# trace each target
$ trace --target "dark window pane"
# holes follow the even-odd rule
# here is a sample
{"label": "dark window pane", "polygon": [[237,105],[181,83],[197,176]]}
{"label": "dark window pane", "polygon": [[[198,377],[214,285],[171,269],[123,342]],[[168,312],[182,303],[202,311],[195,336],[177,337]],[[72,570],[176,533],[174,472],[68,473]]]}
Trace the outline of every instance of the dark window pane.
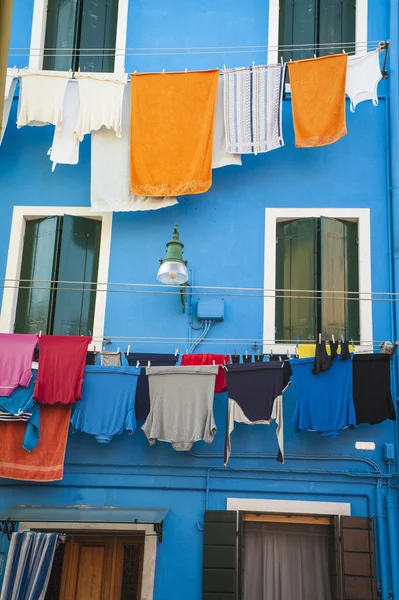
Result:
{"label": "dark window pane", "polygon": [[141,545],[126,545],[124,549],[123,572],[121,600],[138,600],[141,552]]}
{"label": "dark window pane", "polygon": [[64,555],[65,549],[65,543],[60,543],[56,549],[52,568],[48,585],[47,591],[44,600],[59,600],[61,585]]}

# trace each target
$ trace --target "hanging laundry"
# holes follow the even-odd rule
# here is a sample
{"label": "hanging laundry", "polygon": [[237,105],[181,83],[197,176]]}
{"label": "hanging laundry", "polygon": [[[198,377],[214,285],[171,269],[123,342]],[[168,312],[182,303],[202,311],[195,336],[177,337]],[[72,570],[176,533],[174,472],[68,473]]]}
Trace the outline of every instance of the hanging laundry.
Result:
{"label": "hanging laundry", "polygon": [[331,359],[334,360],[338,355],[338,348],[339,342],[337,341],[329,341],[330,353]]}
{"label": "hanging laundry", "polygon": [[121,366],[122,363],[121,358],[121,353],[119,352],[101,352],[101,365],[104,366]]}
{"label": "hanging laundry", "polygon": [[216,430],[213,412],[213,404],[215,380],[218,372],[218,366],[205,366],[201,367],[189,366],[180,366],[178,367],[147,367],[146,372],[149,378],[150,400],[150,412],[142,428],[150,444],[154,445],[157,440],[171,443],[173,448],[177,451],[189,451],[195,442],[202,440],[209,444],[213,441]]}
{"label": "hanging laundry", "polygon": [[[0,421],[4,422],[17,421],[22,421],[26,423],[25,433],[22,444],[23,449],[30,452],[36,447],[40,437],[40,407],[32,398],[32,396],[37,375],[37,363],[32,363],[32,377],[28,387],[19,387],[14,390],[10,396],[0,399]],[[0,436],[2,431],[0,426]]]}
{"label": "hanging laundry", "polygon": [[356,419],[353,398],[352,360],[344,361],[339,355],[327,371],[319,373],[316,378],[312,373],[314,358],[298,359],[291,359],[291,364],[293,375],[293,380],[297,393],[297,401],[293,417],[293,423],[297,431],[307,430],[312,431],[319,431],[323,437],[337,438],[339,431],[347,427],[356,427]]}
{"label": "hanging laundry", "polygon": [[99,443],[109,443],[114,436],[119,435],[126,431],[131,434],[136,430],[135,404],[136,390],[140,370],[133,367],[110,367],[94,366],[85,368],[85,375],[81,400],[75,404],[71,420],[71,424],[74,429],[93,435]]}
{"label": "hanging laundry", "polygon": [[251,425],[261,424],[268,425],[275,419],[277,426],[276,432],[279,448],[277,459],[280,463],[284,463],[283,414],[282,396],[283,390],[283,363],[277,362],[234,365],[229,366],[226,373],[228,396],[228,410],[225,442],[224,465],[227,465],[231,452],[231,441],[230,436],[234,429],[235,422]]}
{"label": "hanging laundry", "polygon": [[219,70],[182,73],[135,74],[131,75],[131,189],[133,193],[144,196],[176,196],[186,194],[197,194],[206,192],[212,186],[212,149],[216,100]]}
{"label": "hanging laundry", "polygon": [[53,172],[57,164],[63,164],[76,165],[79,160],[79,139],[74,131],[77,115],[79,111],[79,91],[77,82],[74,80],[70,80],[67,85],[66,91],[64,99],[61,130],[55,129],[52,146],[49,150],[48,153],[53,164],[52,170]]}
{"label": "hanging laundry", "polygon": [[355,112],[356,105],[364,101],[371,100],[374,106],[378,106],[378,84],[382,77],[379,56],[381,50],[377,49],[362,56],[349,56],[348,59],[346,81],[346,93],[350,100],[350,108],[351,112]]}
{"label": "hanging laundry", "polygon": [[335,55],[312,59],[301,60],[288,63],[290,82],[296,147],[316,147],[334,143],[347,133],[345,110],[345,90],[348,55],[343,53]]}
{"label": "hanging laundry", "polygon": [[[129,365],[134,367],[138,366],[145,367],[150,363],[150,366],[175,366],[179,360],[179,356],[174,354],[142,353],[131,353],[125,355]],[[137,387],[135,408],[136,418],[138,420],[145,420],[149,413],[150,407],[149,386],[148,377],[144,368],[142,368],[140,373]]]}
{"label": "hanging laundry", "polygon": [[353,358],[353,393],[357,424],[366,423],[372,425],[380,423],[387,419],[395,421],[396,415],[391,393],[390,380],[391,356],[384,354],[356,354]]}
{"label": "hanging laundry", "polygon": [[71,72],[55,71],[32,71],[23,69],[19,71],[20,81],[20,94],[18,110],[17,127],[20,128],[26,125],[37,126],[41,126],[49,124],[53,124],[58,130],[62,130],[63,108],[65,95],[68,82],[71,77]]}
{"label": "hanging laundry", "polygon": [[[298,345],[298,352],[299,358],[314,358],[316,350],[316,344],[312,343],[308,344],[303,343]],[[355,353],[355,346],[344,342],[344,354],[350,359],[351,353]],[[337,356],[341,356],[341,349],[342,343],[335,342],[338,344],[337,351]],[[327,353],[331,353],[331,349],[330,346],[327,346]]]}
{"label": "hanging laundry", "polygon": [[324,341],[316,344],[315,358],[313,367],[312,372],[314,375],[318,375],[319,373],[327,371],[331,367],[332,363],[332,359],[327,353],[326,345]]}
{"label": "hanging laundry", "polygon": [[[230,355],[210,354],[187,354],[182,356],[181,366],[199,365],[226,365],[230,363]],[[215,393],[221,393],[227,391],[226,378],[224,367],[220,366],[215,383]]]}
{"label": "hanging laundry", "polygon": [[117,137],[121,137],[122,131],[122,107],[124,90],[127,82],[127,74],[95,73],[84,72],[86,73],[75,73],[75,77],[78,81],[79,91],[79,111],[75,127],[75,131],[80,141],[82,141],[85,135],[105,127],[114,131]]}
{"label": "hanging laundry", "polygon": [[23,448],[25,433],[25,423],[0,423],[0,434],[1,438],[0,451],[0,477],[28,481],[54,481],[62,479],[65,453],[71,410],[71,406],[59,405],[55,406],[40,406],[40,438],[36,447],[29,453]]}
{"label": "hanging laundry", "polygon": [[31,381],[32,375],[32,361],[34,349],[37,343],[37,335],[29,334],[0,334],[0,396],[8,396],[19,386],[27,387]]}
{"label": "hanging laundry", "polygon": [[213,144],[212,163],[212,168],[214,169],[230,165],[242,165],[241,154],[232,154],[226,151],[226,135],[224,115],[224,81],[222,76],[219,76],[218,88],[215,115]]}
{"label": "hanging laundry", "polygon": [[7,69],[3,111],[2,126],[0,134],[0,144],[1,144],[8,122],[10,112],[15,93],[15,91],[18,79],[18,69],[14,68],[10,69],[11,68]]}
{"label": "hanging laundry", "polygon": [[271,151],[284,145],[282,130],[282,102],[285,72],[285,66],[279,65],[268,65],[242,69],[230,69],[224,72],[224,93],[226,140],[226,151],[234,154],[254,154]]}
{"label": "hanging laundry", "polygon": [[91,338],[84,336],[64,336],[42,335],[40,339],[40,359],[38,373],[34,390],[33,398],[42,404],[70,404],[81,398],[84,371],[87,351]]}
{"label": "hanging laundry", "polygon": [[144,197],[134,195],[130,189],[130,93],[131,85],[127,84],[124,89],[122,113],[122,133],[120,138],[116,137],[114,131],[103,127],[97,131],[93,131],[91,138],[91,204],[92,210],[103,212],[111,212],[156,210],[178,204],[176,197]]}
{"label": "hanging laundry", "polygon": [[94,351],[88,351],[86,357],[86,365],[90,365],[92,366],[96,365],[98,352]]}
{"label": "hanging laundry", "polygon": [[274,354],[269,357],[270,362],[277,361],[282,362],[283,366],[283,393],[290,387],[291,383],[292,370],[290,362],[290,357],[287,355],[274,355]]}

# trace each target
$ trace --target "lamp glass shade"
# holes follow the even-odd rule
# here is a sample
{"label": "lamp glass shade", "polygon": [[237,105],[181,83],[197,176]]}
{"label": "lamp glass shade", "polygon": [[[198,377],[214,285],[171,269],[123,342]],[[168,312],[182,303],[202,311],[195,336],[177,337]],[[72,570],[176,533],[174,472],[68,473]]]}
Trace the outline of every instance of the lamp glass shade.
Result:
{"label": "lamp glass shade", "polygon": [[188,281],[188,271],[186,266],[183,262],[170,260],[164,260],[158,269],[157,278],[161,283],[169,285],[182,285]]}

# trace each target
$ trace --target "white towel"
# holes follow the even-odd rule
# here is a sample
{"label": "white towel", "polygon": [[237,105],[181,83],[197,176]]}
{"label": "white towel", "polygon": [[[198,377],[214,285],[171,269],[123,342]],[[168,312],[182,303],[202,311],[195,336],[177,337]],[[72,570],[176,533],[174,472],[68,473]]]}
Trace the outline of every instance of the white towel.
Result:
{"label": "white towel", "polygon": [[135,211],[154,210],[178,204],[175,197],[142,197],[134,195],[130,189],[130,84],[125,87],[122,114],[122,134],[120,138],[116,137],[114,131],[103,128],[92,133],[91,138],[91,205],[93,211],[102,212]]}
{"label": "white towel", "polygon": [[79,109],[79,95],[78,84],[75,80],[70,80],[67,86],[64,99],[62,123],[62,130],[55,129],[52,146],[48,152],[50,159],[53,163],[52,170],[54,171],[56,164],[64,164],[77,165],[79,158],[79,139],[74,131],[77,116]]}
{"label": "white towel", "polygon": [[219,80],[216,105],[214,125],[213,151],[212,158],[212,168],[214,169],[229,165],[242,165],[241,156],[238,154],[231,154],[226,151],[226,137],[224,117],[224,84],[223,77],[220,75]]}
{"label": "white towel", "polygon": [[71,77],[71,72],[53,71],[38,71],[22,70],[19,72],[20,78],[20,96],[18,110],[17,128],[27,125],[38,126],[53,124],[59,131],[62,127],[62,113],[65,94],[68,81]]}
{"label": "white towel", "polygon": [[127,81],[127,74],[120,75],[107,73],[80,73],[74,75],[78,79],[80,102],[80,106],[75,130],[81,142],[85,134],[98,130],[102,127],[113,129],[118,138],[122,136],[122,108],[124,91]]}
{"label": "white towel", "polygon": [[10,112],[14,96],[17,83],[18,69],[15,68],[11,69],[7,69],[5,92],[4,104],[3,109],[2,126],[0,134],[0,143],[1,145],[4,135],[8,122]]}

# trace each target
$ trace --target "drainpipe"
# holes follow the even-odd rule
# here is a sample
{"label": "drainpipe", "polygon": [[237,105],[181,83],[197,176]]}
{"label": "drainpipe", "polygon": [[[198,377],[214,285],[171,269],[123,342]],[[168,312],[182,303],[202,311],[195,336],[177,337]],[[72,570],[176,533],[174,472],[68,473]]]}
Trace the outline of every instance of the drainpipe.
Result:
{"label": "drainpipe", "polygon": [[383,505],[383,498],[382,493],[381,480],[379,480],[376,489],[376,510],[377,532],[378,549],[380,577],[381,600],[389,600],[388,583],[388,558],[386,554],[385,523]]}
{"label": "drainpipe", "polygon": [[[390,52],[389,75],[389,106],[390,128],[391,190],[391,208],[393,241],[393,247],[394,291],[396,292],[399,285],[399,79],[398,70],[399,66],[398,55],[398,48],[399,34],[398,19],[399,13],[398,4],[398,0],[390,0]],[[397,336],[397,328],[399,321],[399,303],[395,303],[395,331]]]}
{"label": "drainpipe", "polygon": [[387,520],[388,526],[388,538],[390,555],[391,571],[392,582],[393,600],[399,600],[399,572],[398,568],[399,562],[399,557],[397,541],[397,535],[396,512],[397,509],[395,495],[389,492],[386,497]]}

